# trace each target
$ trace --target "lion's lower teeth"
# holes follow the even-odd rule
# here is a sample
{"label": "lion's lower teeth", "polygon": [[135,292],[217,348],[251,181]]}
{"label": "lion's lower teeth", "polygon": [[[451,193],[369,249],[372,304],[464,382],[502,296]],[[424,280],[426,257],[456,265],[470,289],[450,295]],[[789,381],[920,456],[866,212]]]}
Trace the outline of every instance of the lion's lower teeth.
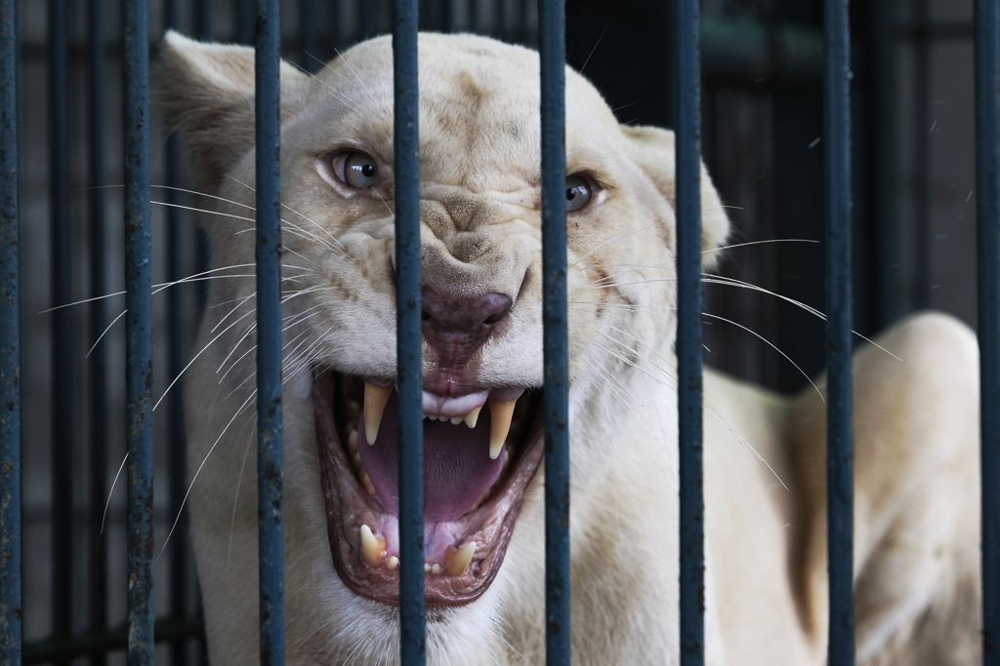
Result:
{"label": "lion's lower teeth", "polygon": [[363,524],[360,529],[360,535],[362,555],[366,563],[372,567],[378,567],[382,562],[385,557],[386,551],[386,540],[380,535],[375,535],[367,524]]}

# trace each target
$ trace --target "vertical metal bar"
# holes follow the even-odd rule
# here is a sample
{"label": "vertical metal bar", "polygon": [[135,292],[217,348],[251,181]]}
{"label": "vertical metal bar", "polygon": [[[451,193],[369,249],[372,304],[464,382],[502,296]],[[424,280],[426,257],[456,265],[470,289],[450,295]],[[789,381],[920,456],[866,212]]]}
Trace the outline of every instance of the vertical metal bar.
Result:
{"label": "vertical metal bar", "polygon": [[393,10],[394,116],[394,166],[396,174],[396,209],[395,224],[397,291],[397,383],[399,418],[399,487],[400,597],[401,659],[404,666],[414,666],[425,663],[424,517],[421,343],[420,186],[417,28],[418,24],[418,0],[395,0]]}
{"label": "vertical metal bar", "polygon": [[[179,621],[185,620],[188,607],[188,571],[187,522],[182,511],[185,481],[186,438],[184,428],[183,401],[179,392],[171,395],[168,404],[168,500],[171,515],[182,515],[182,522],[174,533],[169,559],[170,603],[170,616]],[[169,334],[167,356],[167,373],[170,378],[180,375],[184,365],[185,342],[184,338],[185,324],[183,291],[175,288],[167,291]],[[185,252],[182,213],[177,207],[169,206],[165,209],[166,239],[166,274],[169,282],[182,279]],[[180,153],[177,137],[173,135],[167,138],[165,158],[165,181],[168,188],[163,194],[168,203],[175,203],[178,195],[172,188],[180,183]],[[170,658],[172,666],[183,666],[187,661],[187,640],[175,638],[170,647]],[[177,29],[179,16],[177,0],[165,0],[163,17],[165,29]]]}
{"label": "vertical metal bar", "polygon": [[255,65],[256,163],[257,360],[257,460],[258,482],[260,663],[267,666],[281,666],[285,657],[284,617],[283,458],[283,431],[281,385],[281,312],[280,295],[281,251],[280,92],[279,76],[280,54],[280,3],[276,0],[259,0],[257,12]]}
{"label": "vertical metal bar", "polygon": [[542,151],[541,158],[542,182],[544,415],[545,435],[545,502],[546,664],[553,665],[569,665],[571,652],[569,527],[570,517],[567,290],[565,102],[565,0],[539,0],[541,113]]}
{"label": "vertical metal bar", "polygon": [[855,656],[853,600],[853,471],[851,354],[852,350],[851,218],[850,103],[849,83],[850,71],[850,44],[847,0],[825,0],[824,9],[825,94],[824,99],[827,249],[826,304],[828,316],[827,331],[828,407],[827,434],[829,610],[830,614],[828,663],[832,666],[853,665]]}
{"label": "vertical metal bar", "polygon": [[[90,292],[97,295],[106,293],[105,201],[104,174],[106,166],[104,139],[105,99],[104,67],[105,29],[104,1],[90,0],[88,7],[88,53],[87,66],[89,159],[88,227]],[[100,524],[107,490],[106,466],[108,457],[107,398],[107,357],[105,345],[98,345],[92,352],[89,360],[88,399],[90,410],[90,469],[89,522],[92,527]],[[92,528],[89,532],[89,626],[94,633],[107,629],[107,584],[108,556],[105,536]],[[107,319],[107,308],[104,299],[97,299],[89,305],[88,339],[97,340]],[[89,661],[94,666],[106,664],[105,654],[94,654]]]}
{"label": "vertical metal bar", "polygon": [[151,391],[152,386],[151,243],[150,207],[148,13],[147,0],[125,0],[123,13],[125,165],[126,334],[126,407],[127,411],[128,481],[128,662],[130,666],[148,665],[153,663],[154,613],[152,569],[153,534],[153,471]]}
{"label": "vertical metal bar", "polygon": [[700,179],[700,75],[699,8],[698,0],[679,0],[676,5],[675,30],[677,86],[676,162],[678,327],[677,332],[679,465],[680,485],[680,644],[682,665],[704,664],[704,528],[702,403],[703,399],[702,373],[701,210]]}
{"label": "vertical metal bar", "polygon": [[981,382],[981,467],[982,499],[983,639],[984,665],[1000,666],[1000,8],[994,0],[977,0],[975,7],[975,69],[977,205],[978,225],[978,317]]}
{"label": "vertical metal bar", "polygon": [[565,0],[541,0],[538,5],[539,51],[541,62],[542,168],[542,237],[543,345],[545,389],[545,658],[549,665],[570,664],[569,442],[569,340],[566,311],[566,8]]}
{"label": "vertical metal bar", "polygon": [[[72,314],[66,307],[52,313],[52,474],[53,486],[52,557],[53,575],[52,596],[53,634],[56,639],[68,637],[72,629],[72,561],[73,545],[72,496],[72,458],[76,433],[73,420],[73,406],[74,368],[70,341]],[[71,302],[72,256],[71,230],[68,203],[69,174],[68,107],[67,7],[65,0],[50,0],[48,7],[49,13],[48,55],[49,59],[49,123],[51,298],[53,305]]]}
{"label": "vertical metal bar", "polygon": [[0,336],[0,460],[0,662],[16,666],[21,663],[22,613],[21,540],[21,499],[20,364],[21,360],[20,337],[19,223],[18,206],[17,31],[16,1],[0,2]]}

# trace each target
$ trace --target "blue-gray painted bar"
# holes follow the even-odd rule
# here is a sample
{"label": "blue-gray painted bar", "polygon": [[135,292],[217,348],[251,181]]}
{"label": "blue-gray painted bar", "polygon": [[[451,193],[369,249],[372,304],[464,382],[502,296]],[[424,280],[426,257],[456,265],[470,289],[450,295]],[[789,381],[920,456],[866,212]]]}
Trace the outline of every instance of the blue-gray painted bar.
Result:
{"label": "blue-gray painted bar", "polygon": [[698,0],[677,0],[674,27],[675,56],[677,81],[676,134],[676,163],[678,324],[677,329],[680,532],[680,641],[681,663],[687,666],[704,664],[704,527],[702,406],[703,398],[702,373],[701,201],[700,190],[700,76],[699,9]]}
{"label": "blue-gray painted bar", "polygon": [[153,597],[153,426],[152,399],[153,370],[151,289],[152,277],[150,268],[152,247],[149,201],[149,12],[145,0],[125,0],[123,19],[125,117],[125,305],[128,310],[125,320],[125,378],[128,462],[128,666],[146,666],[153,663],[153,623],[155,608]]}
{"label": "blue-gray painted bar", "polygon": [[421,343],[420,189],[417,25],[418,21],[418,0],[395,0],[393,10],[394,112],[394,164],[396,175],[396,212],[395,221],[397,296],[397,383],[399,418],[399,506],[401,659],[404,666],[414,666],[425,663],[424,525],[423,452]]}
{"label": "blue-gray painted bar", "polygon": [[[107,262],[105,239],[105,167],[105,54],[104,0],[91,0],[88,4],[87,31],[88,52],[86,70],[87,81],[88,173],[88,205],[89,293],[99,295],[107,292],[106,268]],[[90,413],[89,450],[90,464],[89,525],[100,525],[108,486],[106,468],[108,458],[107,387],[107,354],[105,345],[96,345],[88,361],[88,399]],[[97,529],[89,529],[88,534],[89,558],[88,566],[89,626],[94,633],[106,630],[108,617],[107,594],[108,551],[106,537]],[[89,304],[88,340],[98,340],[107,321],[107,306],[105,300],[97,299]],[[91,666],[100,666],[106,663],[106,654],[95,654],[90,657]]]}
{"label": "blue-gray painted bar", "polygon": [[18,208],[17,27],[16,0],[0,2],[0,337],[0,485],[0,663],[16,666],[21,663],[22,611],[21,514],[20,333],[19,227]]}
{"label": "blue-gray painted bar", "polygon": [[850,98],[849,92],[850,48],[847,0],[826,0],[824,5],[825,61],[824,127],[827,243],[826,285],[827,331],[827,434],[829,613],[828,663],[832,666],[854,665],[855,654],[853,599],[853,469],[851,356],[852,352],[851,227]]}
{"label": "blue-gray painted bar", "polygon": [[265,666],[282,666],[285,658],[284,614],[283,461],[283,431],[281,385],[281,316],[280,293],[281,244],[280,99],[279,69],[280,61],[280,2],[276,0],[258,0],[255,51],[256,168],[257,356],[257,459],[258,481],[260,665]]}
{"label": "blue-gray painted bar", "polygon": [[127,545],[128,575],[128,666],[145,666],[153,664],[154,610],[152,568],[153,540],[152,360],[151,271],[151,251],[149,113],[148,9],[146,0],[125,0],[123,15],[124,124],[126,295],[126,374],[128,514]]}
{"label": "blue-gray painted bar", "polygon": [[[73,587],[72,582],[73,525],[72,514],[73,482],[72,466],[65,463],[72,458],[76,436],[73,415],[74,368],[70,336],[73,329],[74,314],[65,308],[52,312],[52,412],[52,508],[53,514],[51,552],[53,573],[51,590],[53,626],[53,635],[57,640],[67,638],[72,630]],[[51,304],[63,304],[71,301],[73,262],[69,208],[68,69],[68,50],[67,9],[65,0],[50,0],[48,7],[48,82],[50,247],[51,263]]]}
{"label": "blue-gray painted bar", "polygon": [[543,323],[544,364],[545,488],[546,663],[552,666],[570,664],[570,629],[569,486],[568,346],[567,301],[565,95],[565,0],[539,0],[542,155]]}
{"label": "blue-gray painted bar", "polygon": [[994,0],[977,0],[975,7],[975,69],[977,205],[978,227],[978,316],[981,374],[981,455],[982,503],[983,633],[984,665],[1000,666],[1000,8]]}

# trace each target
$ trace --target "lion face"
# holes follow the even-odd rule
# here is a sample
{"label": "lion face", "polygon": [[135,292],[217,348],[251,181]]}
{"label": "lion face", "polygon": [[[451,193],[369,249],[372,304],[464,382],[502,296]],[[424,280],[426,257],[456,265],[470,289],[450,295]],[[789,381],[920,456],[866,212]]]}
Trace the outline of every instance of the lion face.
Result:
{"label": "lion face", "polygon": [[[544,561],[524,555],[539,548],[517,538],[519,524],[540,520],[542,361],[539,69],[537,53],[476,36],[420,36],[420,136],[426,593],[431,653],[444,660],[449,649],[498,631],[517,566],[541,574]],[[284,65],[282,76],[283,285],[289,657],[306,663],[318,655],[375,654],[395,641],[398,586],[397,483],[392,56],[390,39],[380,38],[358,45],[311,77]],[[652,351],[668,354],[674,330],[673,141],[666,130],[622,127],[590,83],[567,71],[567,214],[573,493],[586,494],[612,450],[617,420],[628,417],[613,395],[647,370]],[[240,484],[248,439],[235,423],[253,410],[253,280],[212,280],[196,363],[187,390],[193,488],[192,521],[213,657],[239,659],[255,627],[255,511],[251,483]],[[253,265],[253,51],[198,43],[171,34],[165,45],[160,73],[163,103],[181,129],[201,191],[214,195],[214,213],[204,216],[215,269]],[[707,177],[703,178],[704,249],[712,250],[724,239],[729,225]]]}

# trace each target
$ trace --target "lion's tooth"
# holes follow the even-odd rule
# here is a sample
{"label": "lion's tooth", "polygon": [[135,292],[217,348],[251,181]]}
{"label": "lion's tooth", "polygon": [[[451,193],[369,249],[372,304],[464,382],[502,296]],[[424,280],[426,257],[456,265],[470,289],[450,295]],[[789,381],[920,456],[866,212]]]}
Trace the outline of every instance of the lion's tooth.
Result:
{"label": "lion's tooth", "polygon": [[[362,470],[361,473],[361,478],[362,484],[368,494],[373,497],[376,496],[376,490],[370,476],[367,472]],[[360,455],[359,457],[359,466],[360,464]]]}
{"label": "lion's tooth", "polygon": [[388,570],[394,570],[399,566],[399,561],[398,557],[394,556],[389,556],[386,560],[385,564]]}
{"label": "lion's tooth", "polygon": [[449,422],[453,425],[457,425],[463,421],[463,417],[451,417]]}
{"label": "lion's tooth", "polygon": [[364,386],[364,421],[366,438],[369,445],[374,444],[379,431],[384,411],[393,389],[389,386],[379,386],[365,381]]}
{"label": "lion's tooth", "polygon": [[470,411],[465,417],[464,421],[468,428],[475,428],[480,414],[482,409],[482,405]]}
{"label": "lion's tooth", "polygon": [[363,559],[370,567],[378,567],[382,562],[385,556],[385,538],[375,535],[367,524],[363,524],[360,529],[360,535]]}
{"label": "lion's tooth", "polygon": [[461,575],[465,573],[470,565],[477,546],[476,542],[469,542],[460,549],[450,547],[446,550],[444,571],[449,575],[454,576]]}
{"label": "lion's tooth", "polygon": [[352,429],[349,433],[348,438],[348,447],[350,451],[355,452],[358,450],[358,434],[356,430]]}
{"label": "lion's tooth", "polygon": [[430,573],[431,569],[431,564],[426,562],[425,563],[424,568],[424,572],[426,573]]}
{"label": "lion's tooth", "polygon": [[437,563],[431,564],[430,573],[436,575],[440,575],[443,571],[443,567]]}
{"label": "lion's tooth", "polygon": [[490,444],[489,454],[491,459],[498,459],[509,431],[516,401],[489,400],[491,423]]}

